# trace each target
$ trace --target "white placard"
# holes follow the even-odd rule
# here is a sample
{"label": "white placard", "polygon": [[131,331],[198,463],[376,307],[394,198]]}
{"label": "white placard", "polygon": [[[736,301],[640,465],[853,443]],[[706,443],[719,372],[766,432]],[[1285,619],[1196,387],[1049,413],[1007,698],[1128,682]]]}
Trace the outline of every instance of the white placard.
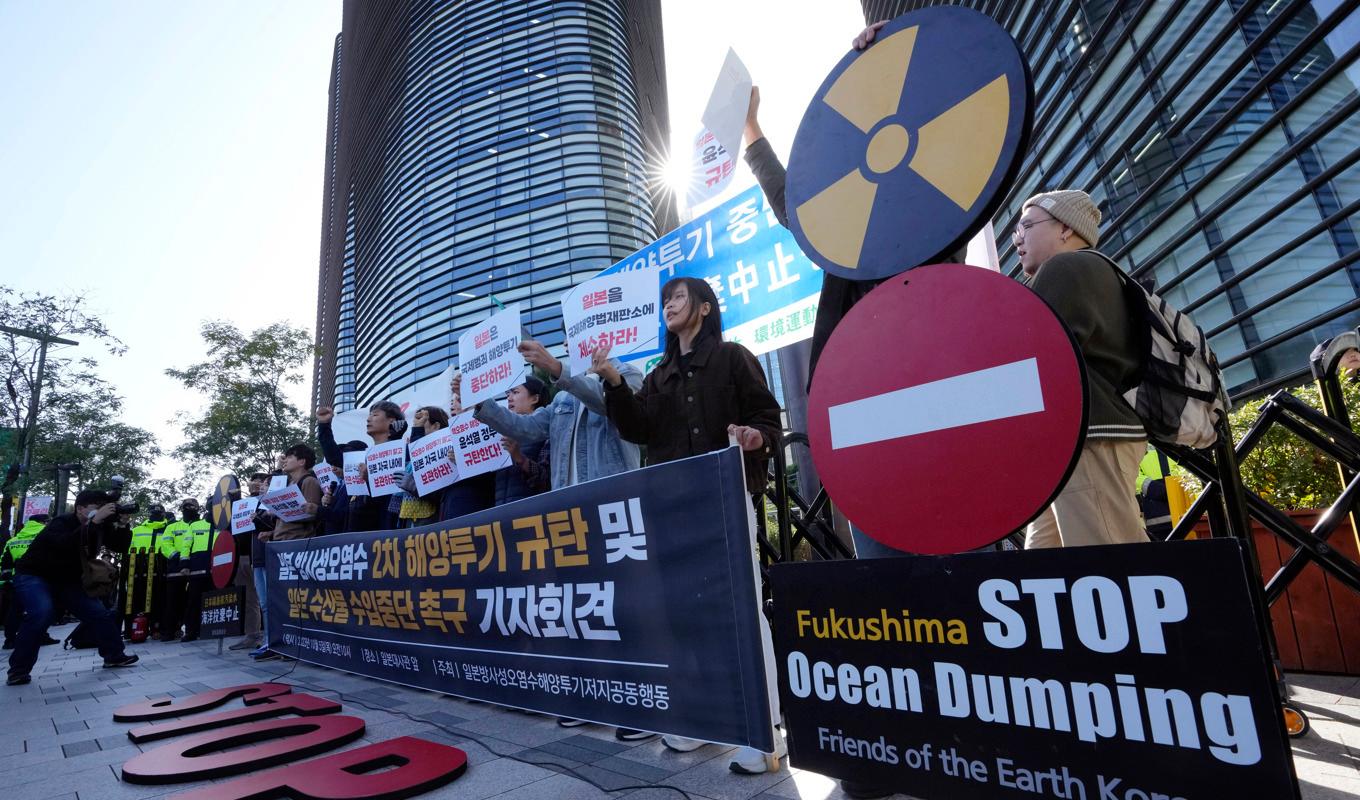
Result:
{"label": "white placard", "polygon": [[256,529],[253,519],[261,498],[253,497],[248,497],[233,502],[231,509],[231,528],[233,534],[241,534],[251,532]]}
{"label": "white placard", "polygon": [[281,475],[272,475],[267,490],[272,492],[277,489],[283,488],[288,485],[288,476],[285,474]]}
{"label": "white placard", "polygon": [[730,153],[739,153],[752,89],[752,80],[748,70],[733,49],[729,48],[701,119],[705,127],[713,133],[719,143]]}
{"label": "white placard", "polygon": [[53,496],[36,495],[38,496],[29,496],[25,498],[22,522],[26,522],[32,517],[36,515],[45,515],[50,513],[51,508],[54,498]]}
{"label": "white placard", "polygon": [[314,517],[316,513],[304,510],[307,500],[297,485],[293,484],[266,493],[261,500],[261,504],[280,519],[286,522],[293,522],[302,521]]}
{"label": "white placard", "polygon": [[339,482],[340,478],[335,469],[328,463],[323,461],[318,463],[314,466],[313,471],[324,491],[325,486]]}
{"label": "white placard", "polygon": [[567,334],[569,360],[574,375],[583,375],[590,366],[593,352],[603,344],[611,345],[611,357],[622,358],[630,354],[656,349],[660,330],[659,269],[649,267],[603,275],[584,282],[565,294],[561,302],[563,321]]}
{"label": "white placard", "polygon": [[460,476],[447,455],[447,451],[455,445],[455,438],[450,429],[445,429],[428,435],[410,444],[410,458],[418,495],[423,496],[456,483]]}
{"label": "white placard", "polygon": [[736,158],[718,142],[713,133],[706,128],[702,128],[695,138],[686,190],[686,205],[691,209],[721,194],[731,182],[736,166]]}
{"label": "white placard", "polygon": [[452,420],[449,429],[454,438],[455,467],[459,480],[510,466],[512,462],[509,454],[500,444],[500,434],[474,418],[473,411],[467,411]]}
{"label": "white placard", "polygon": [[483,321],[462,334],[459,339],[459,368],[462,374],[461,400],[464,407],[471,408],[481,401],[498,397],[523,382],[526,367],[523,357],[518,351],[521,335],[520,306],[515,304]]}
{"label": "white placard", "polygon": [[365,462],[366,452],[353,451],[343,453],[344,465],[344,478],[347,494],[351,497],[370,495],[367,482],[360,472],[359,466]]}
{"label": "white placard", "polygon": [[392,495],[400,491],[400,484],[404,474],[406,445],[403,439],[380,444],[376,444],[369,449],[365,457],[370,492],[373,497]]}

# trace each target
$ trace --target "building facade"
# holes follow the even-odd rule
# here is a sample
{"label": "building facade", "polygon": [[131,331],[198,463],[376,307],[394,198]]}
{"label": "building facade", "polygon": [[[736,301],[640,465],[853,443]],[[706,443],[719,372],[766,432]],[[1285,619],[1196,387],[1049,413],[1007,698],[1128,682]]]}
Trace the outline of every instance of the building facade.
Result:
{"label": "building facade", "polygon": [[659,0],[528,0],[347,0],[334,58],[319,282],[315,400],[345,410],[389,396],[435,376],[457,359],[457,335],[502,304],[521,303],[528,333],[551,347],[564,341],[558,302],[566,288],[631,253],[674,225],[674,208],[657,180],[668,129]]}
{"label": "building facade", "polygon": [[[1254,395],[1302,378],[1314,344],[1360,323],[1360,116],[1360,67],[1356,63],[1360,16],[1355,3],[1329,0],[981,0],[963,3],[993,17],[1011,32],[1027,57],[1034,79],[1036,102],[1033,142],[1014,186],[993,220],[1004,271],[1019,270],[1010,237],[1025,199],[1038,191],[1076,187],[1089,191],[1102,210],[1101,248],[1203,326],[1224,367],[1229,391],[1238,396]],[[888,19],[932,2],[864,0],[867,20]]]}

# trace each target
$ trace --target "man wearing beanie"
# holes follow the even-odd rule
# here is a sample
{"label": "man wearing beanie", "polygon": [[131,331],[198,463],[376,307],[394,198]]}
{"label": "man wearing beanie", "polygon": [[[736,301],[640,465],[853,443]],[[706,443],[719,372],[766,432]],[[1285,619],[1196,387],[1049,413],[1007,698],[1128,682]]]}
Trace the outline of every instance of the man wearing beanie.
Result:
{"label": "man wearing beanie", "polygon": [[1080,190],[1060,190],[1036,195],[1026,202],[1013,236],[1024,274],[1023,281],[1049,304],[1071,331],[1087,366],[1089,393],[1087,438],[1072,476],[1054,501],[1027,530],[1026,548],[1147,542],[1133,490],[1140,460],[1146,452],[1146,433],[1134,410],[1124,401],[1120,388],[1126,386],[1137,370],[1140,360],[1120,280],[1109,262],[1093,250],[1099,242],[1100,213],[1090,196]]}

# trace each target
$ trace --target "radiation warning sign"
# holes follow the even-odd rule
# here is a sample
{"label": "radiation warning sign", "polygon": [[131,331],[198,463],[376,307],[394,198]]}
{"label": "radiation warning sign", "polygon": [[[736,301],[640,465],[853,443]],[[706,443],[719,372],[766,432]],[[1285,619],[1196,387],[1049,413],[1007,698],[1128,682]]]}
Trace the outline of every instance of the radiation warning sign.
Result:
{"label": "radiation warning sign", "polygon": [[880,279],[948,255],[968,240],[993,213],[1013,179],[1028,144],[1033,112],[1033,88],[1028,66],[1011,36],[989,17],[966,8],[948,5],[909,12],[886,25],[867,49],[849,53],[831,72],[805,112],[792,148],[787,179],[787,204],[794,236],[813,262],[836,275],[853,280]]}

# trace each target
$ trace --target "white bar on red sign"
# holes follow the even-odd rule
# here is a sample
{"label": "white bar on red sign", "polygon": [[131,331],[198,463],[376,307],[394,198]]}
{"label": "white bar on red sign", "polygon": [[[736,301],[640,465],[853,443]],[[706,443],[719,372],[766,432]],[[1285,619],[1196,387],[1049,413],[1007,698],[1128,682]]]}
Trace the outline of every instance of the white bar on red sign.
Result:
{"label": "white bar on red sign", "polygon": [[647,267],[602,275],[580,284],[564,295],[561,302],[564,327],[567,333],[568,354],[573,374],[582,375],[590,367],[594,350],[609,344],[611,357],[622,358],[633,353],[657,348],[660,325],[660,303],[659,268]]}
{"label": "white bar on red sign", "polygon": [[369,489],[373,497],[392,495],[400,491],[400,484],[405,468],[405,450],[406,444],[404,439],[371,446],[366,455]]}
{"label": "white bar on red sign", "polygon": [[315,516],[315,512],[303,509],[307,502],[304,496],[296,484],[292,484],[266,493],[261,500],[261,504],[280,519],[286,522],[292,522],[301,521]]}
{"label": "white bar on red sign", "polygon": [[453,444],[457,471],[459,480],[510,466],[512,462],[508,452],[500,445],[501,435],[472,417],[474,412],[468,411],[451,420],[449,429],[454,438]]}
{"label": "white bar on red sign", "polygon": [[1036,359],[1031,358],[868,397],[828,408],[829,425],[833,450],[1041,412],[1045,409]]}
{"label": "white bar on red sign", "polygon": [[516,303],[465,332],[459,337],[459,368],[462,374],[461,399],[463,406],[471,408],[481,401],[498,397],[523,382],[526,367],[523,357],[518,351],[521,332],[520,306]]}
{"label": "white bar on red sign", "polygon": [[355,451],[343,453],[344,478],[347,494],[352,497],[369,495],[369,490],[367,482],[360,472],[359,466],[364,463],[367,453]]}
{"label": "white bar on red sign", "polygon": [[232,534],[238,534],[252,532],[255,528],[253,517],[260,501],[258,497],[248,497],[233,502],[231,510],[232,526]]}
{"label": "white bar on red sign", "polygon": [[459,479],[459,474],[448,455],[455,444],[455,438],[451,430],[447,428],[410,443],[410,458],[418,495],[423,496],[453,484]]}

